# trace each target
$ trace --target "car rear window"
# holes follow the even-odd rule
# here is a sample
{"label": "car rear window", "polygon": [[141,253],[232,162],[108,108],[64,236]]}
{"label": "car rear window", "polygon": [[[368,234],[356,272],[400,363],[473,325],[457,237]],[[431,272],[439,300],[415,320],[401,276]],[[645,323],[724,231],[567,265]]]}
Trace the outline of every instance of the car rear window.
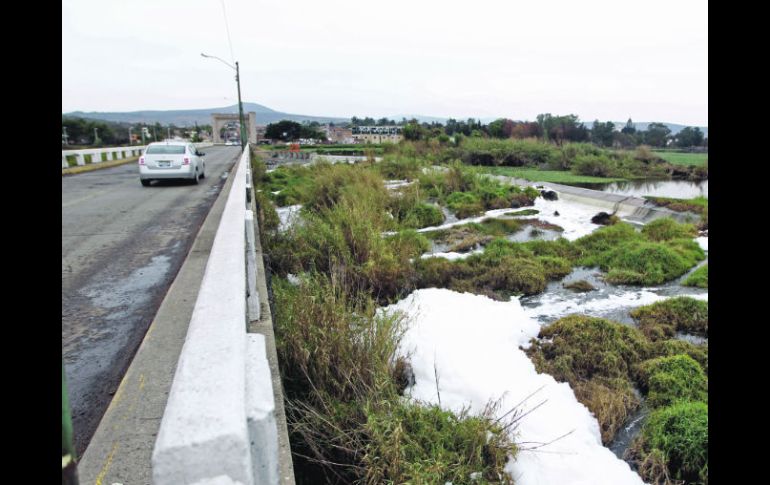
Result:
{"label": "car rear window", "polygon": [[151,145],[146,149],[146,154],[185,154],[185,146],[173,145]]}

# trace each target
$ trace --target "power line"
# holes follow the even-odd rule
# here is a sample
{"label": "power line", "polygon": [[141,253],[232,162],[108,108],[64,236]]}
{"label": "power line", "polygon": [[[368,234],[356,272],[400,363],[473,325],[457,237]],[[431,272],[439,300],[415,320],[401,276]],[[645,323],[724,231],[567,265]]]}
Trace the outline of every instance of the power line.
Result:
{"label": "power line", "polygon": [[231,60],[234,64],[235,58],[232,45],[229,29],[229,26],[225,7],[224,0],[221,0],[226,29],[228,41],[229,46],[231,55]]}

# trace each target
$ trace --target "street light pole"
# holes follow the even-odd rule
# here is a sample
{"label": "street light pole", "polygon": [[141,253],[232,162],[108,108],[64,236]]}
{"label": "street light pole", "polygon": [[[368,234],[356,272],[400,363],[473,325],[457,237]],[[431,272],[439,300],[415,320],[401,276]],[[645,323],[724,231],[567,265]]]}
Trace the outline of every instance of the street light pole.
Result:
{"label": "street light pole", "polygon": [[236,66],[236,78],[238,93],[239,113],[240,125],[240,129],[241,135],[240,135],[242,151],[245,148],[246,143],[245,128],[243,110],[242,106],[241,97],[240,83],[239,76],[239,64],[236,60],[235,64]]}
{"label": "street light pole", "polygon": [[239,63],[236,61],[234,66],[219,58],[215,56],[212,56],[201,53],[201,56],[207,58],[213,58],[218,60],[236,71],[236,79],[238,95],[239,116],[240,124],[240,133],[242,151],[245,147],[247,142],[245,134],[245,127],[241,97],[239,69]]}

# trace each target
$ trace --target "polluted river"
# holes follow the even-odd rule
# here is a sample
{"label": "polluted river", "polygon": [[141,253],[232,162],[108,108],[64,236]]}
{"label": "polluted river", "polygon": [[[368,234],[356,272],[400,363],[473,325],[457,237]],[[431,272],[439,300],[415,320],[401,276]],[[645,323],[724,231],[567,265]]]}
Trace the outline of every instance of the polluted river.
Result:
{"label": "polluted river", "polygon": [[[538,373],[525,351],[543,328],[562,317],[574,314],[605,318],[631,326],[636,325],[628,313],[635,308],[681,295],[708,302],[708,290],[683,286],[682,281],[698,267],[707,264],[708,236],[694,239],[706,253],[706,259],[676,280],[653,286],[608,285],[598,267],[577,267],[559,281],[550,281],[544,292],[530,296],[513,296],[507,301],[497,301],[485,296],[437,288],[418,289],[396,303],[380,309],[384,312],[400,311],[407,316],[408,325],[399,352],[410,360],[415,379],[406,394],[415,401],[436,404],[457,412],[469,407],[472,412],[482,412],[489,403],[495,403],[496,415],[502,421],[511,423],[511,430],[520,453],[505,466],[517,484],[574,483],[617,485],[645,483],[622,457],[639,430],[647,413],[643,399],[640,409],[626,421],[608,447],[603,445],[598,420],[576,397],[568,382],[557,382],[550,374]],[[590,221],[599,211],[596,206],[563,199],[549,200],[538,197],[532,207],[538,214],[514,217],[522,221],[535,219],[563,230],[543,229],[527,226],[506,238],[511,241],[523,242],[536,239],[553,240],[560,237],[573,241],[603,227]],[[482,216],[459,220],[444,208],[445,222],[439,226],[419,229],[423,232],[441,230],[491,218],[511,218],[512,209],[489,210]],[[462,259],[484,250],[481,245],[459,252],[448,251],[448,246],[435,242],[424,258]],[[282,228],[296,223],[300,217],[299,206],[278,208]],[[563,286],[580,279],[590,284],[592,291],[578,292]],[[650,220],[621,213],[621,220],[640,227]],[[695,343],[707,342],[706,338],[678,334],[679,338]],[[651,190],[638,189],[632,196],[657,195],[653,186]],[[707,185],[699,194],[707,197]],[[391,181],[390,186],[399,187],[398,181]]]}

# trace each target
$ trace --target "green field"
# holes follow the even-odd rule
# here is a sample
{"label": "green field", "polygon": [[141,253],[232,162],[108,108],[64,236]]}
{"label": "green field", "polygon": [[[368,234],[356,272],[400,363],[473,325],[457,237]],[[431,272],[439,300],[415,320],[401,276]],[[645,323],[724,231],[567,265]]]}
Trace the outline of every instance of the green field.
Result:
{"label": "green field", "polygon": [[676,165],[689,166],[693,165],[697,166],[701,166],[707,163],[708,155],[707,153],[687,153],[677,152],[657,151],[654,153],[668,162]]}
{"label": "green field", "polygon": [[546,182],[570,184],[573,183],[607,183],[624,181],[627,179],[619,178],[609,178],[578,175],[572,173],[568,171],[540,170],[529,168],[503,167],[482,167],[478,169],[483,173],[487,173],[514,177],[536,182]]}

